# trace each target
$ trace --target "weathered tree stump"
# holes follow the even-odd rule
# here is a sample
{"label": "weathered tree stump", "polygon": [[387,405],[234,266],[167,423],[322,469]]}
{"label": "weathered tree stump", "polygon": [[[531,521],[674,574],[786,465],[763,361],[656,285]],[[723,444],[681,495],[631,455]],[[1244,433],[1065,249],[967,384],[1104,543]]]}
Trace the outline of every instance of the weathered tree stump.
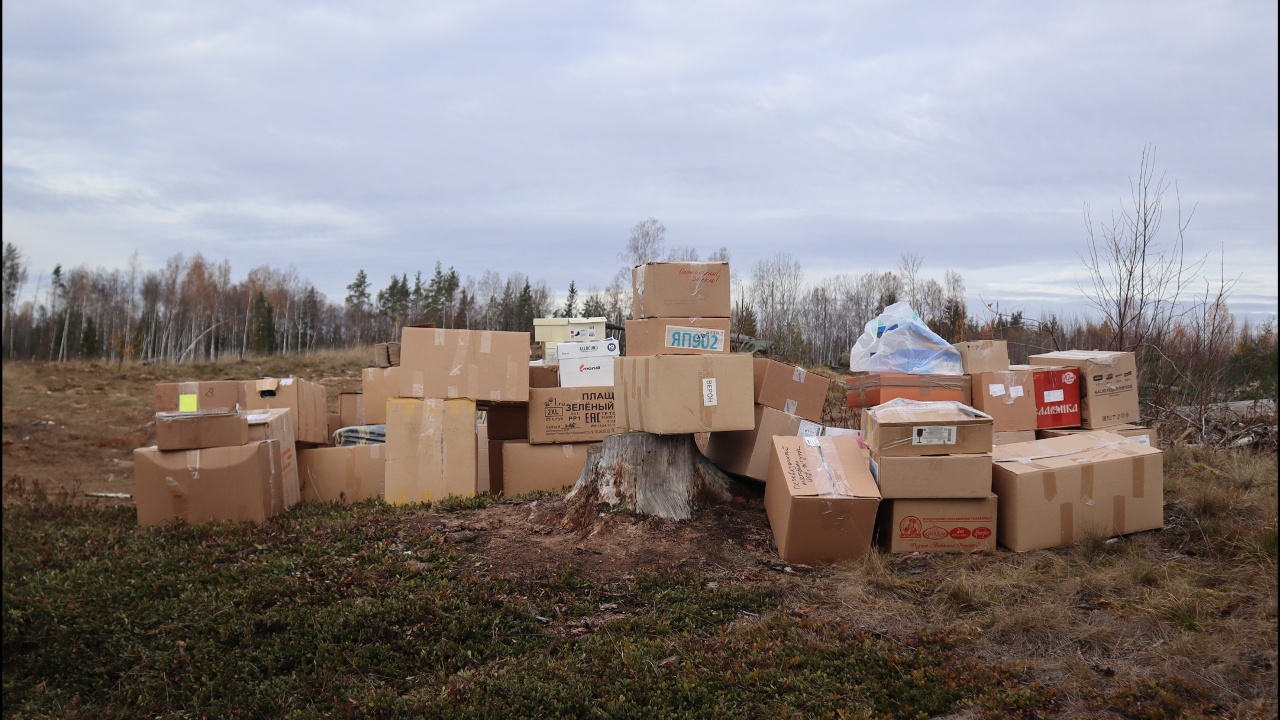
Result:
{"label": "weathered tree stump", "polygon": [[565,526],[582,529],[591,523],[601,503],[613,510],[624,510],[676,520],[690,519],[694,510],[709,503],[731,501],[728,477],[697,450],[692,434],[662,435],[640,432],[630,432],[605,437],[601,444],[589,446],[582,475],[566,497]]}

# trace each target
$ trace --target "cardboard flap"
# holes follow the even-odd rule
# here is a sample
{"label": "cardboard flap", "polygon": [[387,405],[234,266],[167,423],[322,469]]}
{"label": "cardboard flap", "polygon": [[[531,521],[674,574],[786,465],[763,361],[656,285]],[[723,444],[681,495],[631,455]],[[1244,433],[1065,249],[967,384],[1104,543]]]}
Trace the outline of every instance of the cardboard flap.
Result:
{"label": "cardboard flap", "polygon": [[1027,442],[1003,445],[993,448],[993,461],[1014,472],[1025,472],[1072,467],[1087,463],[1160,453],[1161,451],[1146,444],[1141,437],[1132,438],[1105,431],[1093,431]]}

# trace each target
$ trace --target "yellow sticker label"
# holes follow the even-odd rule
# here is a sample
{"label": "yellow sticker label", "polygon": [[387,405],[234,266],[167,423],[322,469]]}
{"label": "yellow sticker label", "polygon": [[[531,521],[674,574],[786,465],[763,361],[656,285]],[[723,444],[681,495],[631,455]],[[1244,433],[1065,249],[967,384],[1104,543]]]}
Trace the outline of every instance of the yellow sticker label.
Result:
{"label": "yellow sticker label", "polygon": [[180,394],[179,399],[179,412],[198,412],[198,395],[194,394]]}

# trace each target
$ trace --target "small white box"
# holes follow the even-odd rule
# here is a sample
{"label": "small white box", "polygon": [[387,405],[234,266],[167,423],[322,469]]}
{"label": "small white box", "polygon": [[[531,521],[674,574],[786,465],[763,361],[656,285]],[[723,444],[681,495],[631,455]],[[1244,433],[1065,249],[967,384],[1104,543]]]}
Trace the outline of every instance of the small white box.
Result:
{"label": "small white box", "polygon": [[616,339],[609,338],[598,341],[564,342],[557,344],[556,353],[560,359],[577,359],[589,357],[608,356],[619,356],[619,345]]}
{"label": "small white box", "polygon": [[555,347],[559,358],[559,375],[561,387],[613,386],[614,380],[614,360],[619,354],[618,342],[612,338],[596,342],[570,342],[560,343]]}

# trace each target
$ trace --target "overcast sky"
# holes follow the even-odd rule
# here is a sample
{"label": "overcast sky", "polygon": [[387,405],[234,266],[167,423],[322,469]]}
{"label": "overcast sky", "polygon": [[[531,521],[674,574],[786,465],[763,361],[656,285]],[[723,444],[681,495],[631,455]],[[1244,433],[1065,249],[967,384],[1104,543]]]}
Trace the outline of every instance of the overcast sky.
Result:
{"label": "overcast sky", "polygon": [[[1146,145],[1155,146],[1155,167],[1177,183],[1184,215],[1195,207],[1186,246],[1238,280],[1230,307],[1258,320],[1277,309],[1277,14],[1275,1],[1106,2],[522,2],[473,0],[356,3],[7,0],[3,3],[3,233],[31,262],[27,293],[54,264],[123,267],[135,250],[149,269],[178,252],[229,260],[236,280],[258,265],[291,266],[337,303],[360,267],[380,289],[393,274],[453,266],[464,276],[522,271],[562,294],[572,279],[581,291],[609,283],[632,225],[652,215],[666,224],[668,246],[728,247],[736,273],[748,278],[755,262],[784,250],[799,259],[809,278],[893,268],[903,251],[921,255],[927,277],[955,268],[966,278],[972,307],[983,301],[1029,313],[1083,311],[1074,279],[1083,279],[1084,206],[1103,219],[1126,200]],[[1165,242],[1172,242],[1177,206],[1172,187],[1165,201]]]}

